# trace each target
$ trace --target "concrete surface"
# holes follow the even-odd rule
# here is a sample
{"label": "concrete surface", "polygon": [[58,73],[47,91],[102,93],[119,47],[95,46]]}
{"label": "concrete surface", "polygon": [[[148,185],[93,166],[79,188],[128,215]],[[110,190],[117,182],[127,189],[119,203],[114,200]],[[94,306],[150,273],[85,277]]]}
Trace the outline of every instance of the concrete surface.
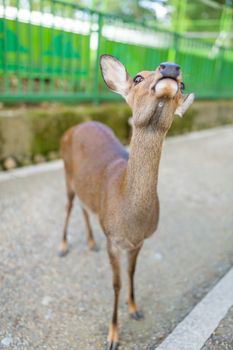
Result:
{"label": "concrete surface", "polygon": [[232,307],[225,316],[211,336],[202,348],[201,350],[232,350],[233,348],[233,307]]}
{"label": "concrete surface", "polygon": [[[111,284],[111,273],[105,248],[105,239],[95,219],[93,221],[95,234],[100,250],[96,253],[88,251],[85,239],[84,226],[78,205],[74,208],[69,233],[72,249],[66,258],[59,258],[56,254],[61,235],[64,217],[63,212],[65,201],[63,173],[60,169],[0,182],[0,348],[21,349],[98,350],[103,348],[111,316],[113,296]],[[159,188],[161,207],[161,217],[159,229],[153,237],[146,242],[139,258],[136,276],[136,298],[145,315],[145,320],[138,322],[129,319],[125,302],[126,292],[125,273],[120,305],[121,350],[152,350],[165,338],[193,307],[215,284],[233,264],[233,217],[232,213],[233,191],[233,164],[232,160],[233,138],[233,127],[227,127],[193,135],[169,139],[165,144],[161,162]],[[126,269],[123,258],[122,270]]]}

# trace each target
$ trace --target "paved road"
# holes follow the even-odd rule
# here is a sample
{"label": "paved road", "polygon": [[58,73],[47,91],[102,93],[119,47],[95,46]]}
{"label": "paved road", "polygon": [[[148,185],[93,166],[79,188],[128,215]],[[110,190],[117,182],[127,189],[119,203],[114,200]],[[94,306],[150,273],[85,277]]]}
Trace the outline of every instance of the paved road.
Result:
{"label": "paved road", "polygon": [[[63,222],[63,211],[65,202],[63,170],[56,170],[7,181],[0,181],[0,348],[22,349],[71,350],[101,350],[106,337],[112,306],[111,274],[105,249],[105,239],[95,219],[93,219],[95,234],[100,250],[96,253],[88,251],[85,240],[84,225],[78,205],[74,208],[69,233],[72,248],[70,254],[65,258],[58,258],[56,253],[61,234]],[[161,163],[159,189],[161,204],[161,217],[159,229],[155,235],[146,242],[139,258],[136,279],[137,300],[145,315],[145,320],[139,322],[129,320],[125,303],[126,283],[121,293],[120,312],[121,338],[121,350],[149,350],[154,349],[233,264],[233,217],[232,213],[233,193],[233,164],[232,160],[233,138],[233,127],[227,127],[202,133],[170,139],[165,144]],[[123,258],[123,270],[126,265]]]}

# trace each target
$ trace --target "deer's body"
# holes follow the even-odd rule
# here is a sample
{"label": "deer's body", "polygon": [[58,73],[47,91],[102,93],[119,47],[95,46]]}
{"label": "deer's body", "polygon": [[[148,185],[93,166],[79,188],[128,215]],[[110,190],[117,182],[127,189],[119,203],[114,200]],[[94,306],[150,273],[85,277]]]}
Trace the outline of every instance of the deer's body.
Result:
{"label": "deer's body", "polygon": [[[131,250],[142,244],[143,240],[152,234],[157,227],[159,206],[156,189],[157,173],[156,165],[160,156],[160,150],[156,150],[157,143],[149,142],[145,150],[145,144],[140,144],[140,148],[134,151],[138,153],[136,159],[130,159],[132,169],[127,168],[128,162],[128,153],[109,128],[102,124],[97,122],[88,122],[76,126],[68,130],[64,135],[61,142],[61,150],[65,166],[68,189],[77,195],[81,203],[86,210],[96,214],[105,234],[110,237],[119,248]],[[157,152],[156,160],[153,163],[151,155]],[[144,192],[136,190],[139,186],[145,188]],[[142,161],[136,164],[140,152]],[[137,142],[131,146],[137,148]],[[132,226],[136,226],[135,227],[132,233]]]}
{"label": "deer's body", "polygon": [[61,150],[69,178],[70,185],[73,190],[78,196],[80,200],[89,210],[98,215],[102,216],[104,197],[107,193],[107,188],[109,179],[106,177],[112,177],[112,174],[108,172],[109,167],[114,165],[114,163],[121,161],[124,169],[127,161],[128,155],[124,148],[116,138],[111,130],[101,123],[95,122],[88,122],[76,126],[68,130],[64,135],[61,142]]}
{"label": "deer's body", "polygon": [[[128,269],[129,285],[128,296],[129,312],[134,319],[140,319],[143,315],[139,312],[135,302],[133,278],[138,254],[143,244],[144,239],[149,237],[157,228],[159,216],[159,202],[157,194],[157,184],[160,158],[164,138],[172,122],[175,110],[179,107],[179,113],[182,113],[181,75],[178,66],[174,64],[168,64],[153,72],[141,72],[133,81],[129,76],[123,65],[112,56],[104,55],[102,59],[102,70],[103,76],[108,86],[115,91],[123,95],[133,110],[133,130],[129,155],[110,129],[101,123],[91,122],[81,124],[70,129],[64,134],[61,144],[61,150],[65,168],[68,201],[67,206],[67,213],[62,244],[59,251],[64,255],[67,251],[67,227],[74,196],[77,195],[81,203],[87,227],[88,244],[92,249],[96,247],[89,219],[89,212],[96,213],[107,239],[107,248],[113,271],[113,285],[115,294],[113,315],[109,331],[107,350],[113,350],[118,348],[118,319],[117,314],[119,294],[121,286],[120,269],[120,251],[126,250],[128,255]],[[162,80],[163,76],[170,78],[174,80],[168,79]]]}

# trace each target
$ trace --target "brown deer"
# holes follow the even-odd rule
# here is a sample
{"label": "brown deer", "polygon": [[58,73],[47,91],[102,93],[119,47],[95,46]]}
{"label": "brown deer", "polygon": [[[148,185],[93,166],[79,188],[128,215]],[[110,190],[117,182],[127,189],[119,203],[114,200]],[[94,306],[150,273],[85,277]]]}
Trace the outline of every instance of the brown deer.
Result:
{"label": "brown deer", "polygon": [[193,94],[183,96],[182,91],[184,86],[179,65],[172,63],[163,63],[154,71],[142,71],[133,78],[130,77],[122,63],[112,56],[102,54],[100,64],[104,81],[110,89],[122,95],[132,109],[133,115],[133,131],[130,146],[130,156],[109,128],[99,122],[88,122],[73,127],[64,134],[61,143],[62,156],[64,161],[68,201],[63,239],[59,249],[60,255],[64,255],[68,252],[67,233],[67,227],[75,193],[80,200],[87,228],[87,240],[90,248],[95,249],[96,245],[89,220],[89,211],[97,214],[101,226],[106,236],[108,253],[113,272],[114,304],[112,319],[109,330],[107,345],[107,350],[116,350],[118,346],[118,300],[121,287],[120,266],[120,251],[126,250],[128,257],[128,277],[129,281],[128,300],[129,312],[133,319],[139,320],[143,316],[136,305],[134,290],[134,275],[137,257],[143,244],[144,239],[150,237],[157,227],[159,218],[159,201],[157,193],[158,171],[163,142],[166,134],[172,123],[175,112],[181,117],[193,100]]}

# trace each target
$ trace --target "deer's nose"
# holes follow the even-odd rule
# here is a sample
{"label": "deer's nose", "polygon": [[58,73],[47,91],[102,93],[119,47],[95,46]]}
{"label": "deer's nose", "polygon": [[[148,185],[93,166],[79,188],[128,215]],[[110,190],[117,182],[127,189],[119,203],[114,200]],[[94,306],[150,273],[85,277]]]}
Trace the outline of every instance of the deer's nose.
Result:
{"label": "deer's nose", "polygon": [[180,73],[180,66],[178,64],[167,62],[163,62],[165,63],[161,63],[159,69],[164,78],[171,78],[176,79]]}

